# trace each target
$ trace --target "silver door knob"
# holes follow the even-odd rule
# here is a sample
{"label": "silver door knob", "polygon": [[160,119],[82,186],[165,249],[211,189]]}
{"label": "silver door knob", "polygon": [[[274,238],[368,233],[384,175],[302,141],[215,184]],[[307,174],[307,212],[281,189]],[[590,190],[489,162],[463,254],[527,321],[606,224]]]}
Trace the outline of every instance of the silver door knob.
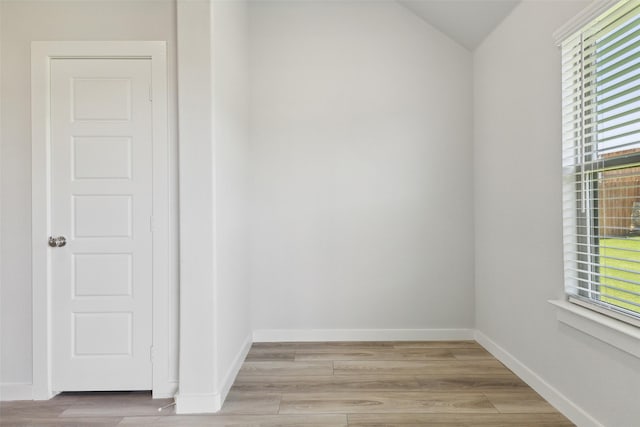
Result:
{"label": "silver door knob", "polygon": [[55,238],[51,236],[48,241],[48,245],[51,247],[62,247],[66,245],[66,238],[63,236],[55,237]]}

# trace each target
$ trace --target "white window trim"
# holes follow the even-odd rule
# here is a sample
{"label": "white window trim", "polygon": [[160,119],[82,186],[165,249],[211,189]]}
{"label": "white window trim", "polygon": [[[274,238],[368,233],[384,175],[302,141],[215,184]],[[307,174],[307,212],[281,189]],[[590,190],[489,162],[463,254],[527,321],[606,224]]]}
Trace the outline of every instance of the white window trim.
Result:
{"label": "white window trim", "polygon": [[[565,299],[547,301],[555,307],[558,321],[636,357],[640,358],[640,327],[632,325],[622,320],[616,319],[599,311],[597,307],[591,305],[587,308],[581,301],[569,301],[569,296],[565,296]],[[620,0],[594,0],[578,14],[554,32],[553,36],[558,46],[568,37],[620,2]]]}
{"label": "white window trim", "polygon": [[603,306],[594,301],[580,298],[576,296],[572,295],[568,295],[568,302],[581,306],[585,308],[599,313],[606,316],[625,323],[629,324],[638,328],[640,328],[640,319],[624,314],[620,312],[615,309],[611,309],[605,306]]}
{"label": "white window trim", "polygon": [[620,0],[595,0],[573,18],[566,23],[564,25],[554,32],[553,36],[558,46],[560,46],[563,41],[612,7],[616,4],[620,2]]}
{"label": "white window trim", "polygon": [[640,328],[597,312],[566,300],[549,300],[548,302],[555,307],[558,321],[632,355],[640,359]]}

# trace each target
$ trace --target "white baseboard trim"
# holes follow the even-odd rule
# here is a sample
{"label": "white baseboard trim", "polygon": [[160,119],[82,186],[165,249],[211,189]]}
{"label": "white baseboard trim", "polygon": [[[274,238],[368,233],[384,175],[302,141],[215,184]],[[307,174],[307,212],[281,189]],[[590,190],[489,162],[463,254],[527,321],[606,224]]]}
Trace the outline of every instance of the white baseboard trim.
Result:
{"label": "white baseboard trim", "polygon": [[178,393],[175,395],[176,411],[177,414],[195,414],[216,413],[221,409],[222,405],[221,397],[220,393],[199,394],[188,394]]}
{"label": "white baseboard trim", "polygon": [[311,342],[316,341],[320,342],[329,341],[408,341],[419,340],[426,341],[449,340],[474,340],[474,329],[263,329],[253,331],[253,342],[289,342],[302,341]]}
{"label": "white baseboard trim", "polygon": [[225,376],[220,389],[221,403],[223,404],[235,380],[238,373],[241,368],[253,342],[252,336],[250,333],[245,339],[231,367]]}
{"label": "white baseboard trim", "polygon": [[178,392],[175,396],[176,410],[176,414],[191,414],[214,413],[220,410],[251,347],[253,335],[249,334],[244,341],[230,368],[227,372],[220,386],[220,390],[216,393],[204,394],[186,394]]}
{"label": "white baseboard trim", "polygon": [[552,405],[573,422],[577,425],[583,427],[604,427],[604,426],[537,374],[519,360],[480,331],[475,331],[475,340],[501,362],[511,370],[537,392]]}
{"label": "white baseboard trim", "polygon": [[30,400],[33,400],[33,384],[17,383],[2,383],[0,386],[0,401]]}

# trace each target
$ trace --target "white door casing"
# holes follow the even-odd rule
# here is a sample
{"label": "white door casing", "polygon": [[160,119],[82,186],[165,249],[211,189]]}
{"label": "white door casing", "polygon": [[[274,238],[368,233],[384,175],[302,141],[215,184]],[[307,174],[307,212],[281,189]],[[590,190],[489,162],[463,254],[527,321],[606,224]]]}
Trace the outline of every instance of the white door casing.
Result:
{"label": "white door casing", "polygon": [[[168,226],[166,46],[164,42],[33,42],[32,47],[32,133],[33,309],[34,399],[45,399],[63,390],[153,389],[155,398],[173,395],[176,386],[168,381]],[[53,248],[48,246],[47,237],[60,235],[67,237],[67,246]]]}
{"label": "white door casing", "polygon": [[51,244],[52,348],[52,386],[55,391],[124,390],[144,390],[152,388],[152,369],[150,353],[152,341],[152,229],[152,147],[150,86],[151,68],[150,59],[58,58],[50,62],[51,230],[56,239],[61,234],[67,243],[60,247]]}

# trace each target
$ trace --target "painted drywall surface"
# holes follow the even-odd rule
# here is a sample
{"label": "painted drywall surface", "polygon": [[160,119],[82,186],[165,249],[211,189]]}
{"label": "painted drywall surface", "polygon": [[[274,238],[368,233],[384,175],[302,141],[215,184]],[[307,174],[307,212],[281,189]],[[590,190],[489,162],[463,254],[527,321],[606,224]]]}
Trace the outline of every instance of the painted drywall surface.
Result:
{"label": "painted drywall surface", "polygon": [[248,82],[247,6],[245,1],[213,1],[213,21],[212,44],[213,54],[213,82],[215,165],[215,227],[216,241],[215,245],[216,323],[216,382],[219,391],[224,386],[223,382],[229,376],[247,338],[251,336],[249,294],[248,193]]}
{"label": "painted drywall surface", "polygon": [[242,1],[181,0],[177,4],[178,17],[180,138],[181,256],[180,379],[177,409],[179,413],[217,411],[223,401],[251,337],[249,317],[249,295],[247,203],[248,124],[247,31],[246,3]]}
{"label": "painted drywall surface", "polygon": [[[185,413],[187,396],[209,396],[211,401],[215,395],[215,379],[214,270],[214,175],[213,138],[212,63],[211,59],[212,45],[211,34],[212,18],[210,1],[178,1],[177,6],[179,109],[179,140],[180,212],[180,328],[179,393],[176,399],[178,412]],[[209,407],[210,412],[216,407]]]}
{"label": "painted drywall surface", "polygon": [[464,328],[473,327],[473,269],[471,111],[471,54],[395,2],[316,2],[256,2],[250,5],[250,85],[252,201],[252,329]]}
{"label": "painted drywall surface", "polygon": [[491,31],[517,4],[517,0],[480,1],[475,0],[469,1],[462,0],[450,1],[398,0],[400,3],[434,26],[450,36],[468,49],[473,51]]}
{"label": "painted drywall surface", "polygon": [[585,2],[541,2],[533,1],[520,4],[476,51],[474,58],[474,131],[476,259],[476,324],[477,328],[605,426],[633,426],[640,420],[640,360],[557,322],[554,309],[546,300],[561,297],[563,285],[561,201],[561,114],[560,51],[555,46],[551,33],[584,8]]}
{"label": "painted drywall surface", "polygon": [[[30,108],[30,42],[36,40],[164,40],[168,42],[169,78],[169,121],[171,206],[176,207],[170,217],[172,227],[170,231],[171,249],[171,291],[174,297],[166,315],[175,320],[177,315],[177,178],[177,164],[175,56],[175,3],[169,0],[145,1],[93,1],[89,2],[45,1],[4,1],[0,2],[2,20],[0,37],[2,57],[0,74],[2,113],[0,130],[2,137],[1,155],[2,215],[0,250],[2,262],[0,296],[0,350],[1,354],[0,383],[31,383],[32,367],[31,332],[32,328],[31,291],[31,137]],[[168,331],[171,347],[169,369],[171,379],[177,379],[177,337],[176,322],[171,320],[172,330]]]}

